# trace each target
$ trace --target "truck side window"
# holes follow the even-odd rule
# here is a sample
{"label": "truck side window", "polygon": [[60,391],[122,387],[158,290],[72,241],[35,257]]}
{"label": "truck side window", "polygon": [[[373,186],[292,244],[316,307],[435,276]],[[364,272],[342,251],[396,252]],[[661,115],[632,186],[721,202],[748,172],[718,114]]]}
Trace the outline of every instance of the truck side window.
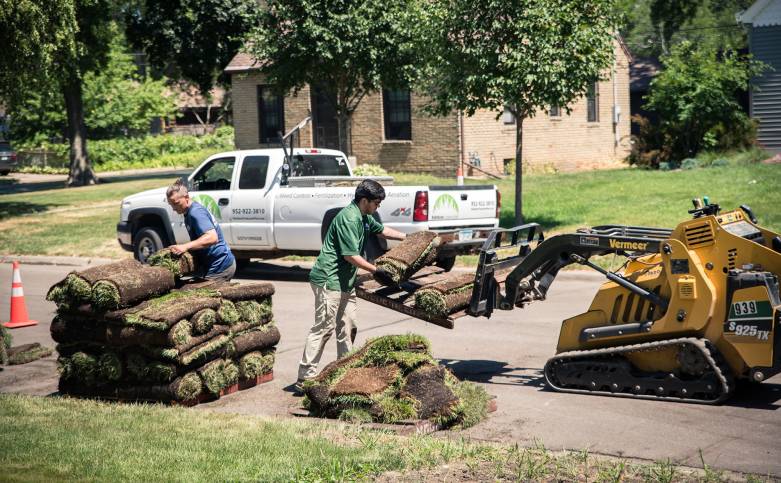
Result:
{"label": "truck side window", "polygon": [[239,189],[259,189],[264,188],[266,179],[269,161],[269,156],[247,156],[244,159],[241,169],[239,181]]}
{"label": "truck side window", "polygon": [[343,157],[338,157],[331,155],[319,155],[297,154],[292,157],[291,168],[291,176],[295,177],[306,176],[349,176],[350,174],[347,162]]}
{"label": "truck side window", "polygon": [[211,161],[200,170],[193,178],[192,191],[204,191],[229,190],[230,186],[235,162],[235,158],[231,157],[215,159]]}

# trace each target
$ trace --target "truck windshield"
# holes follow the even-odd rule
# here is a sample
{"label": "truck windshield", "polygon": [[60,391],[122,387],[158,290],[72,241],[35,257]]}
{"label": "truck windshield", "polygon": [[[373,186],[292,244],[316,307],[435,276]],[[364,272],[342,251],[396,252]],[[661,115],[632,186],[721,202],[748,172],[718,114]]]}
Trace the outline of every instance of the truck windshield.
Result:
{"label": "truck windshield", "polygon": [[310,155],[306,154],[297,154],[292,157],[291,176],[295,177],[306,176],[349,176],[350,174],[346,159],[340,156],[317,154]]}

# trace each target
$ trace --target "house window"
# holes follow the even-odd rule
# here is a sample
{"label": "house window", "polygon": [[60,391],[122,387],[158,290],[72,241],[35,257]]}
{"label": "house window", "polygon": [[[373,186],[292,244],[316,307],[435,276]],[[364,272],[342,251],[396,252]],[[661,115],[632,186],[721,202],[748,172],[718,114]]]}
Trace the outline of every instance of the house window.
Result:
{"label": "house window", "polygon": [[502,120],[505,125],[515,124],[516,120],[514,115],[510,109],[509,106],[505,106],[502,115]]}
{"label": "house window", "polygon": [[599,83],[595,82],[589,86],[586,96],[587,100],[587,122],[599,122],[599,95],[598,84]]}
{"label": "house window", "polygon": [[550,107],[549,116],[553,118],[557,118],[561,117],[561,113],[560,106],[556,105],[554,105]]}
{"label": "house window", "polygon": [[383,96],[384,126],[385,140],[411,140],[411,115],[410,90],[391,90],[383,89]]}
{"label": "house window", "polygon": [[271,86],[258,86],[257,90],[258,104],[259,142],[263,144],[276,143],[281,135],[278,134],[284,130],[284,105],[283,96],[278,95],[273,91]]}

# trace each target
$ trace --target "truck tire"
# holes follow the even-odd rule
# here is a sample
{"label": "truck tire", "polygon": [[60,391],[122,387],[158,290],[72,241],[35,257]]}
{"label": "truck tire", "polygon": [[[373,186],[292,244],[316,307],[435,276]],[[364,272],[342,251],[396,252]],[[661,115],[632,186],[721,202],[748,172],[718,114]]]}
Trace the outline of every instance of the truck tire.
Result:
{"label": "truck tire", "polygon": [[137,232],[133,241],[134,255],[137,260],[143,263],[145,263],[151,255],[162,249],[164,245],[162,237],[155,228],[149,227],[144,227]]}
{"label": "truck tire", "polygon": [[449,256],[445,258],[439,258],[435,263],[435,265],[443,269],[447,272],[451,271],[454,266],[456,260],[456,256],[455,255]]}
{"label": "truck tire", "polygon": [[1,176],[5,176],[9,174],[10,172],[10,170],[0,170],[0,174]]}

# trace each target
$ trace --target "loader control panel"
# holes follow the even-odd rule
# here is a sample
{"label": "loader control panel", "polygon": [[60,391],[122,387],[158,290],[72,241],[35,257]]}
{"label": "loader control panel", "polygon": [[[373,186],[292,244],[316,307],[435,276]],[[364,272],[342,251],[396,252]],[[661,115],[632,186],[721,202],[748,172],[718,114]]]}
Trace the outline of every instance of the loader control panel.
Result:
{"label": "loader control panel", "polygon": [[718,215],[717,220],[726,231],[734,235],[763,244],[762,236],[762,232],[744,218],[744,214],[740,211],[737,210],[726,213],[722,215]]}

